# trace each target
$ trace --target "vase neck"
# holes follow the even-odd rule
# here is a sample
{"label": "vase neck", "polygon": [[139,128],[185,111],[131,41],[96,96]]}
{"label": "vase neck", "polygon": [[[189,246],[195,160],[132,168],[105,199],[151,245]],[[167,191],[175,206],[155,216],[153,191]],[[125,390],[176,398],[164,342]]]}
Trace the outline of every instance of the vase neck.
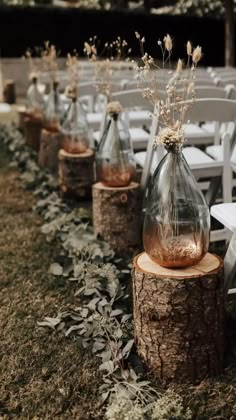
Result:
{"label": "vase neck", "polygon": [[170,146],[166,146],[165,144],[165,148],[168,153],[178,154],[182,154],[183,149],[183,145],[182,144],[178,144],[174,145],[173,144]]}

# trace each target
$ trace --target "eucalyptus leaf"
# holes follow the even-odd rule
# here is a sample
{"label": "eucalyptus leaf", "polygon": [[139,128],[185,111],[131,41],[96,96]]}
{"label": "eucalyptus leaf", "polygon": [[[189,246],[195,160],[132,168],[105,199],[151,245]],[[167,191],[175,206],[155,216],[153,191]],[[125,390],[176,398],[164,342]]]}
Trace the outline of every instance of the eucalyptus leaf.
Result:
{"label": "eucalyptus leaf", "polygon": [[130,339],[122,350],[122,353],[124,357],[128,357],[129,354],[132,348],[134,343],[134,339],[131,339],[131,341]]}
{"label": "eucalyptus leaf", "polygon": [[110,361],[102,363],[99,367],[99,370],[104,370],[111,374],[111,372],[112,374],[115,368],[113,361],[110,360]]}
{"label": "eucalyptus leaf", "polygon": [[52,263],[49,269],[49,273],[50,273],[56,276],[61,276],[63,273],[63,268],[60,264],[56,263]]}
{"label": "eucalyptus leaf", "polygon": [[112,316],[110,317],[116,317],[122,314],[123,312],[123,310],[121,309],[116,309],[112,311],[110,315]]}

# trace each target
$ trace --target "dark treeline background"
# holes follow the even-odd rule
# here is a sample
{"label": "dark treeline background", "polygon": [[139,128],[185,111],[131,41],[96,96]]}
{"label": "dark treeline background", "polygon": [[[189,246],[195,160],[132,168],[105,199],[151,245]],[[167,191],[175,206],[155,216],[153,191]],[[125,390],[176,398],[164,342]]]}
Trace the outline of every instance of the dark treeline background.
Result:
{"label": "dark treeline background", "polygon": [[45,40],[49,40],[57,46],[63,56],[75,49],[82,55],[84,41],[95,34],[102,43],[114,40],[118,35],[125,39],[132,49],[132,56],[140,56],[139,44],[133,32],[138,31],[146,40],[145,48],[152,56],[161,57],[160,49],[157,45],[157,40],[168,33],[174,38],[174,58],[185,58],[185,47],[187,40],[191,40],[195,46],[199,44],[203,47],[204,56],[201,65],[224,65],[224,19],[214,18],[202,18],[185,16],[153,15],[144,12],[118,11],[103,11],[48,7],[0,7],[0,45],[2,57],[21,57],[28,47],[41,46]]}

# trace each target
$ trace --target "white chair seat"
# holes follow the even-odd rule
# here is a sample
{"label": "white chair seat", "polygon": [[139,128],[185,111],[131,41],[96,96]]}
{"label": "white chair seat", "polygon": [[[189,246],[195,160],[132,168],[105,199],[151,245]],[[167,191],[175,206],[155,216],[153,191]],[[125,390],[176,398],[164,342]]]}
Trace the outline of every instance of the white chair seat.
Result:
{"label": "white chair seat", "polygon": [[9,104],[5,103],[0,103],[0,113],[7,113],[11,111],[11,106]]}
{"label": "white chair seat", "polygon": [[206,164],[213,163],[214,161],[212,158],[205,153],[199,149],[195,147],[185,147],[183,150],[183,154],[190,167],[201,164]]}
{"label": "white chair seat", "polygon": [[[214,146],[209,146],[206,148],[206,152],[212,157],[216,160],[219,161],[223,161],[223,149],[221,145],[218,145]],[[231,156],[230,160],[233,165],[236,165],[236,148],[235,146]]]}
{"label": "white chair seat", "polygon": [[131,111],[132,110],[128,111],[128,119],[132,125],[136,125],[137,124],[138,126],[145,125],[143,124],[150,126],[151,124],[151,116],[150,111],[146,110],[135,110]]}
{"label": "white chair seat", "polygon": [[98,130],[100,127],[103,116],[103,113],[88,113],[87,115],[87,119],[89,127],[93,129],[94,130]]}
{"label": "white chair seat", "polygon": [[131,127],[129,130],[131,138],[131,140],[134,150],[141,150],[146,149],[149,137],[149,133],[146,132],[146,131],[141,128],[137,127]]}
{"label": "white chair seat", "polygon": [[[146,131],[141,128],[135,127],[131,128],[129,128],[129,132],[130,134],[131,140],[133,147],[134,150],[142,150],[146,148],[149,137],[149,135]],[[98,130],[94,132],[93,133],[93,137],[96,142],[99,143],[100,139],[100,131]]]}
{"label": "white chair seat", "polygon": [[[151,123],[150,112],[146,110],[135,110],[133,111],[129,111],[127,117],[130,124],[130,125],[134,126],[135,125],[139,126],[146,125],[150,126]],[[97,131],[100,127],[101,122],[103,117],[103,113],[95,112],[97,113],[88,113],[87,116],[87,120],[90,127],[91,128]]]}
{"label": "white chair seat", "polygon": [[213,205],[211,208],[211,215],[221,223],[228,229],[232,232],[236,232],[236,203],[222,203],[224,204]]}
{"label": "white chair seat", "polygon": [[[205,176],[216,176],[221,174],[223,169],[222,161],[217,162],[205,153],[199,149],[195,147],[190,146],[183,149],[183,154],[187,162],[190,167],[194,171],[196,179],[200,178],[203,172],[202,166],[203,164],[206,171],[207,171]],[[142,167],[144,167],[146,156],[146,152],[139,152],[135,154],[135,158],[137,163]],[[152,175],[153,174],[159,162],[158,157],[158,153],[154,152],[150,171]]]}
{"label": "white chair seat", "polygon": [[202,128],[195,124],[184,124],[183,127],[185,136],[187,140],[187,144],[191,145],[196,144],[202,145],[211,144],[214,142],[214,134],[213,132],[211,133]]}
{"label": "white chair seat", "polygon": [[[146,157],[146,152],[137,152],[139,153],[135,153],[135,159],[137,164],[143,168],[144,166],[145,161]],[[150,169],[152,176],[158,165],[157,155],[155,152],[152,160],[151,169]]]}

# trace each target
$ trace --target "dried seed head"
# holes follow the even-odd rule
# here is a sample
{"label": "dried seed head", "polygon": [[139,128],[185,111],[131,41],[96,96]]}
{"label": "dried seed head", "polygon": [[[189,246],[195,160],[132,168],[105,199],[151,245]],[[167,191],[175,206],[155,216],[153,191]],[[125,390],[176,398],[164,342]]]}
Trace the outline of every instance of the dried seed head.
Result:
{"label": "dried seed head", "polygon": [[196,64],[200,61],[202,54],[202,48],[199,46],[197,46],[194,50],[192,56],[193,63]]}
{"label": "dried seed head", "polygon": [[195,89],[195,86],[193,82],[189,84],[187,92],[187,95],[193,94]]}
{"label": "dried seed head", "polygon": [[178,61],[176,71],[178,74],[181,74],[183,69],[183,63],[181,59],[178,59]]}
{"label": "dried seed head", "polygon": [[107,113],[111,114],[116,113],[117,113],[117,114],[123,111],[123,109],[121,105],[118,101],[112,101],[114,102],[109,102],[107,105],[107,109],[106,107]]}
{"label": "dried seed head", "polygon": [[190,56],[192,55],[192,45],[190,41],[188,41],[187,44],[187,55]]}
{"label": "dried seed head", "polygon": [[166,50],[169,52],[172,50],[173,45],[172,40],[169,34],[167,34],[164,38],[164,42]]}

